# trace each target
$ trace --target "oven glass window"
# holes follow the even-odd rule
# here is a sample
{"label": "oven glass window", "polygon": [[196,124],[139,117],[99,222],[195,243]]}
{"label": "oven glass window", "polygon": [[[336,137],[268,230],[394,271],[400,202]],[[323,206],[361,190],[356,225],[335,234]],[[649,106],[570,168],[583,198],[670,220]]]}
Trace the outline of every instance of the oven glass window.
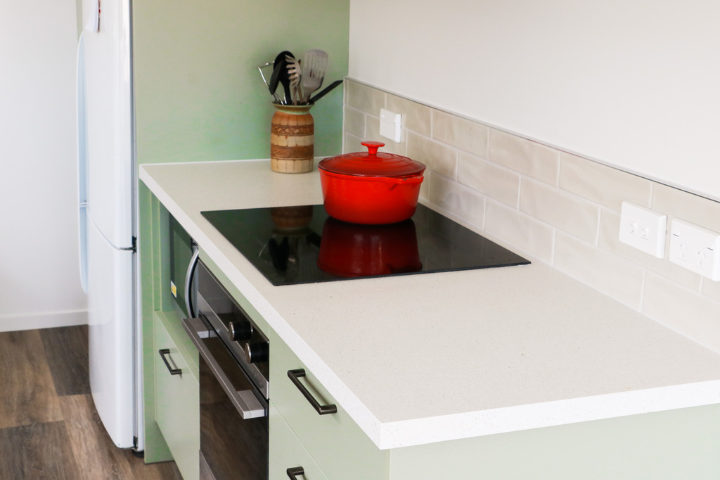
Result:
{"label": "oven glass window", "polygon": [[[213,474],[215,480],[266,480],[268,476],[268,417],[264,417],[244,420],[234,406],[204,360],[200,357],[200,384],[201,450],[204,458]],[[238,391],[255,389],[252,384],[218,337],[205,339],[204,343],[211,351],[213,356]]]}

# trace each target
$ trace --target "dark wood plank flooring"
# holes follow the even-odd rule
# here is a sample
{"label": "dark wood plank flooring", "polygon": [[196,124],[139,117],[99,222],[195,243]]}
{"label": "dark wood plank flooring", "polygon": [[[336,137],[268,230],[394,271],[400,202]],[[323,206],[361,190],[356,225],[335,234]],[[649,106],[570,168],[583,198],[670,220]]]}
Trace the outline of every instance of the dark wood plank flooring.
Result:
{"label": "dark wood plank flooring", "polygon": [[118,449],[108,436],[95,409],[89,388],[87,350],[87,326],[0,333],[0,480],[7,480],[183,480],[174,462],[146,465],[129,451]]}
{"label": "dark wood plank flooring", "polygon": [[88,335],[86,326],[45,329],[39,331],[43,344],[49,368],[52,375],[57,396],[90,394],[88,356]]}

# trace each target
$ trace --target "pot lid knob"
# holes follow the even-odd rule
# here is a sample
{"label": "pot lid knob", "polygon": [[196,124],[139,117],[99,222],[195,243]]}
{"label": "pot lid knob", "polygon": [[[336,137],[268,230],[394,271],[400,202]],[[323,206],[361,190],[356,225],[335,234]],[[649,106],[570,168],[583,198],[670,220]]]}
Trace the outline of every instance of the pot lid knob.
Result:
{"label": "pot lid knob", "polygon": [[370,156],[375,156],[377,153],[379,148],[383,147],[386,145],[384,143],[380,142],[368,141],[364,141],[366,142],[361,142],[362,145],[367,147],[368,148],[368,152]]}

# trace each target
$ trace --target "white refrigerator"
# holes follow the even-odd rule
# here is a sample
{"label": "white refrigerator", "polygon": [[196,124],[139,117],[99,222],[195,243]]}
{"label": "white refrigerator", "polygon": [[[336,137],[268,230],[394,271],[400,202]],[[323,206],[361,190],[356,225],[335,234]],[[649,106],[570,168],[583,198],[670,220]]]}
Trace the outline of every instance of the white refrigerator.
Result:
{"label": "white refrigerator", "polygon": [[137,256],[136,252],[134,139],[130,0],[108,0],[102,2],[102,12],[98,0],[83,0],[83,16],[84,28],[78,44],[77,71],[78,165],[80,249],[80,268],[82,284],[88,296],[89,352],[90,385],[95,406],[106,429],[115,444],[121,448],[144,449],[142,398],[141,338],[136,291]]}

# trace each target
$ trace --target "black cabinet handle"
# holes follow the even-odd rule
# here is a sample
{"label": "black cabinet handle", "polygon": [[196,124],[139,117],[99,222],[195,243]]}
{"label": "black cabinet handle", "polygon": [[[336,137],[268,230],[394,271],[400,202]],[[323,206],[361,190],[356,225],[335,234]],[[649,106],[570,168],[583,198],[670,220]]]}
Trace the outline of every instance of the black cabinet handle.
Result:
{"label": "black cabinet handle", "polygon": [[288,468],[287,470],[287,474],[289,478],[293,480],[297,480],[297,476],[300,475],[304,475],[304,471],[303,467],[296,467],[292,468]]}
{"label": "black cabinet handle", "polygon": [[313,407],[320,415],[331,414],[337,413],[337,408],[335,404],[321,405],[300,381],[299,378],[307,376],[304,369],[288,370],[288,376],[291,380]]}
{"label": "black cabinet handle", "polygon": [[167,359],[164,355],[170,354],[170,350],[168,349],[161,349],[160,348],[159,353],[162,359],[171,375],[180,375],[182,372],[182,370],[177,368],[172,368]]}

